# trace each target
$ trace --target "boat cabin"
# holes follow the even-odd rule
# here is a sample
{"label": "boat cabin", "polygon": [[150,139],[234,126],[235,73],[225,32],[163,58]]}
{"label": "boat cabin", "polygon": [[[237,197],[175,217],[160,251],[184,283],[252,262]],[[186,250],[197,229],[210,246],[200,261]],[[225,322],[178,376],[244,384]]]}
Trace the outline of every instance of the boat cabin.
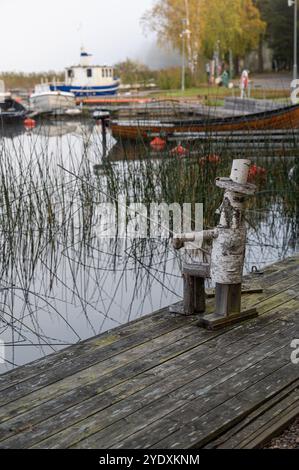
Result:
{"label": "boat cabin", "polygon": [[91,55],[81,50],[81,57],[80,64],[76,65],[66,68],[65,73],[65,84],[69,86],[82,86],[83,84],[88,87],[106,86],[115,83],[114,72],[114,68],[110,66],[106,66],[90,65],[90,59]]}

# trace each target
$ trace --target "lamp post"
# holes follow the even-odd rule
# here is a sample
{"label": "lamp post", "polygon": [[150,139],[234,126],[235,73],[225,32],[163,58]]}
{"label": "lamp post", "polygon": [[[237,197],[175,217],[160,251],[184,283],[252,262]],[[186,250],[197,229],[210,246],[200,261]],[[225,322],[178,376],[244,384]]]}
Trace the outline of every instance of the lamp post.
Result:
{"label": "lamp post", "polygon": [[216,46],[215,59],[215,66],[216,70],[215,72],[217,79],[219,76],[219,71],[220,53],[220,40],[217,40]]}
{"label": "lamp post", "polygon": [[187,23],[187,19],[182,19],[183,26],[183,30],[180,36],[182,39],[182,66],[181,85],[181,89],[183,93],[185,90],[185,36],[187,36],[191,34],[190,30],[186,28]]}
{"label": "lamp post", "polygon": [[293,74],[293,80],[296,80],[297,78],[297,23],[298,9],[297,0],[288,0],[288,6],[291,7],[294,5],[294,55]]}
{"label": "lamp post", "polygon": [[183,93],[185,90],[185,37],[184,30],[181,34],[182,40],[182,67],[181,84],[181,89]]}

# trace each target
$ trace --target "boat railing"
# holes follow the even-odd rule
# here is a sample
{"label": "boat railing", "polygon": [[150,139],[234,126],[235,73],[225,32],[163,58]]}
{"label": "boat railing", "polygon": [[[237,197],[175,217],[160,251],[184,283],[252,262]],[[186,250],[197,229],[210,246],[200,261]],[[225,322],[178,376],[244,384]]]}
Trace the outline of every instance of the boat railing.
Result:
{"label": "boat railing", "polygon": [[39,92],[48,91],[50,90],[50,87],[54,87],[61,86],[65,85],[65,83],[61,81],[62,82],[53,81],[49,81],[51,82],[45,82],[35,85],[35,92]]}

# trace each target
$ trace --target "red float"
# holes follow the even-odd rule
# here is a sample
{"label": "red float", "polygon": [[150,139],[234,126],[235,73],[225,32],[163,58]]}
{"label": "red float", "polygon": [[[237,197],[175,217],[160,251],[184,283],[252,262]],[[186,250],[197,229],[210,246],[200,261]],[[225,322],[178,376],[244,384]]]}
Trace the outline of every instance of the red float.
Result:
{"label": "red float", "polygon": [[30,118],[26,118],[24,121],[24,125],[26,129],[31,129],[35,127],[36,126],[36,122],[35,120]]}
{"label": "red float", "polygon": [[187,149],[180,144],[179,145],[171,150],[171,154],[174,155],[183,156],[187,155],[188,151]]}
{"label": "red float", "polygon": [[204,157],[200,158],[199,163],[202,167],[203,166],[206,164],[214,164],[216,165],[220,163],[221,161],[221,159],[219,155],[215,154],[211,154]]}
{"label": "red float", "polygon": [[155,150],[162,150],[164,149],[166,145],[166,141],[163,139],[159,137],[155,137],[150,143],[150,146]]}
{"label": "red float", "polygon": [[248,182],[253,181],[257,179],[266,179],[267,170],[265,168],[257,166],[258,165],[254,164],[250,167],[248,178]]}

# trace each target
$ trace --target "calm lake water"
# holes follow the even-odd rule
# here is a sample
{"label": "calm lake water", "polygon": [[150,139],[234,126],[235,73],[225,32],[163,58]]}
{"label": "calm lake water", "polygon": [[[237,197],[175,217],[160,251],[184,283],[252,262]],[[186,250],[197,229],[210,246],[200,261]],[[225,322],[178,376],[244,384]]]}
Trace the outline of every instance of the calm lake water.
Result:
{"label": "calm lake water", "polygon": [[[101,132],[98,125],[70,122],[36,126],[34,130],[27,132],[22,127],[3,131],[0,139],[1,273],[0,300],[0,339],[5,342],[5,362],[0,365],[0,373],[107,330],[180,300],[182,293],[180,267],[184,254],[173,249],[170,240],[152,240],[126,241],[118,239],[109,240],[99,237],[99,204],[107,201],[112,203],[121,195],[131,202],[204,203],[204,227],[213,227],[217,222],[215,211],[222,200],[222,192],[214,187],[215,176],[228,176],[233,155],[246,157],[246,148],[233,153],[223,150],[217,165],[201,160],[214,150],[194,146],[191,159],[153,153],[147,144],[119,144],[109,135],[107,154],[103,155]],[[299,217],[298,203],[299,173],[295,159],[284,157],[283,152],[274,158],[257,157],[255,163],[266,169],[266,179],[260,178],[257,195],[249,201],[246,213],[248,225],[248,243],[246,255],[246,272],[254,266],[258,268],[298,251],[298,237]]]}

